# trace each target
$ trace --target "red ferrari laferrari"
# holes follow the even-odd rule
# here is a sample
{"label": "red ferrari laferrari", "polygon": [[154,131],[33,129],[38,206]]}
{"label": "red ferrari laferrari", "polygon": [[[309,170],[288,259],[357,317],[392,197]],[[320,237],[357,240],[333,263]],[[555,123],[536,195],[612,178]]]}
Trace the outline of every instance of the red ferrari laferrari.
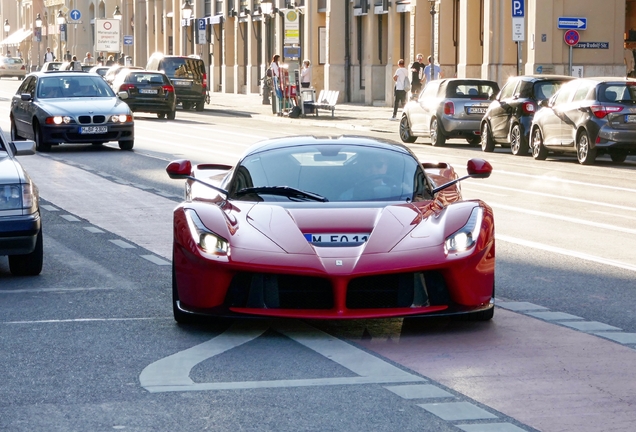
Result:
{"label": "red ferrari laferrari", "polygon": [[391,142],[356,136],[329,138],[298,136],[262,141],[248,150],[235,167],[211,164],[193,166],[187,159],[171,162],[166,169],[172,179],[186,179],[185,200],[174,210],[173,287],[173,309],[176,322],[190,322],[201,316],[261,316],[318,319],[350,319],[465,314],[475,320],[490,320],[493,316],[495,253],[493,210],[481,200],[462,200],[459,182],[467,178],[487,178],[493,169],[488,162],[476,158],[467,162],[467,176],[460,178],[447,163],[421,163],[407,147]]}

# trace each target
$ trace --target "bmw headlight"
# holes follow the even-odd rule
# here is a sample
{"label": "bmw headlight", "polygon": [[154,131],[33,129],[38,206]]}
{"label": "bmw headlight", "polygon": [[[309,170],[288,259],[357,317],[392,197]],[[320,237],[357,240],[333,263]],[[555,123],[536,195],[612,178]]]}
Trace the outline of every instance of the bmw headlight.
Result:
{"label": "bmw headlight", "polygon": [[132,122],[132,116],[124,114],[119,114],[117,115],[112,115],[111,117],[111,121],[117,123],[121,123]]}
{"label": "bmw headlight", "polygon": [[0,210],[15,210],[19,209],[30,210],[33,208],[36,200],[35,194],[31,183],[25,184],[18,184],[4,185],[0,186]]}
{"label": "bmw headlight", "polygon": [[195,211],[191,209],[186,209],[185,213],[189,228],[192,236],[195,240],[200,248],[211,254],[224,256],[229,255],[229,244],[226,239],[209,230],[202,222]]}
{"label": "bmw headlight", "polygon": [[473,210],[466,224],[461,228],[446,239],[445,244],[446,253],[456,253],[465,251],[473,247],[476,243],[481,229],[481,225],[483,217],[483,210],[480,206],[473,209]]}
{"label": "bmw headlight", "polygon": [[51,117],[47,117],[44,122],[47,124],[52,124],[59,125],[63,123],[68,124],[72,122],[72,118],[69,116],[55,116]]}

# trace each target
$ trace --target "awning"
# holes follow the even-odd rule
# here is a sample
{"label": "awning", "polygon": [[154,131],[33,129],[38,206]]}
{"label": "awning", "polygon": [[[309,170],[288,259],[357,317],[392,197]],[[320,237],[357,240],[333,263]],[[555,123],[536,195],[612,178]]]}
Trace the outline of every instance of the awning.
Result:
{"label": "awning", "polygon": [[9,46],[18,45],[22,42],[28,37],[32,35],[32,30],[19,29],[15,32],[0,42],[0,46]]}

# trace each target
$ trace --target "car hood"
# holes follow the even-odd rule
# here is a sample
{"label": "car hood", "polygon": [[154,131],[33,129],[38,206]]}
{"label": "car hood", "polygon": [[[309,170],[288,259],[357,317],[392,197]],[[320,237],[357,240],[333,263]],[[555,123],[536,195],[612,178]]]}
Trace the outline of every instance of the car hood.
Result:
{"label": "car hood", "polygon": [[4,184],[15,183],[23,182],[24,178],[23,171],[15,161],[7,156],[3,157],[0,151],[0,184]]}
{"label": "car hood", "polygon": [[98,98],[71,98],[61,99],[39,100],[39,107],[50,114],[74,116],[88,113],[97,114],[101,114],[105,115],[112,114],[128,114],[130,111],[127,105],[123,101],[116,97],[108,98]]}

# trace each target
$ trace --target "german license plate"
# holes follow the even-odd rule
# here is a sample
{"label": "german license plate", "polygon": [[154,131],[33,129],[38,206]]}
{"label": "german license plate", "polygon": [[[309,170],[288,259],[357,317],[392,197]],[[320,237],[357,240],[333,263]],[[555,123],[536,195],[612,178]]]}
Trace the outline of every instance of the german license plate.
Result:
{"label": "german license plate", "polygon": [[88,126],[86,127],[80,127],[80,134],[96,134],[107,133],[108,129],[107,126]]}
{"label": "german license plate", "polygon": [[304,235],[307,240],[312,243],[344,244],[359,243],[363,243],[368,240],[369,234],[367,233],[331,233],[309,234],[305,233]]}
{"label": "german license plate", "polygon": [[470,114],[485,114],[487,110],[487,107],[481,107],[469,106],[471,107],[467,107],[467,113]]}
{"label": "german license plate", "polygon": [[188,81],[173,81],[173,84],[176,86],[189,86],[190,84],[190,82]]}
{"label": "german license plate", "polygon": [[145,94],[158,94],[158,90],[156,89],[139,89],[140,93]]}
{"label": "german license plate", "polygon": [[625,116],[625,123],[636,123],[636,114],[628,114],[626,115]]}

